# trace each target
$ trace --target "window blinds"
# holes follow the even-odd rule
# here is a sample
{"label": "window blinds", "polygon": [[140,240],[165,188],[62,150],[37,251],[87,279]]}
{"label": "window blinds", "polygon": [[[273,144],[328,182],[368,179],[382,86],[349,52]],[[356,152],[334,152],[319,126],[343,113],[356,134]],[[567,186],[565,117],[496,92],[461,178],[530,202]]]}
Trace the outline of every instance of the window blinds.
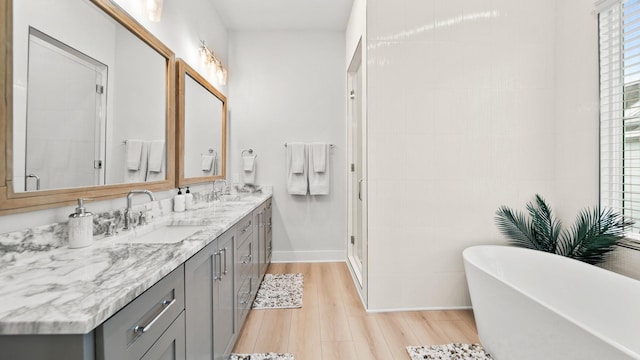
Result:
{"label": "window blinds", "polygon": [[636,222],[631,231],[640,238],[640,0],[612,1],[599,8],[600,89],[600,198],[601,206],[611,208]]}

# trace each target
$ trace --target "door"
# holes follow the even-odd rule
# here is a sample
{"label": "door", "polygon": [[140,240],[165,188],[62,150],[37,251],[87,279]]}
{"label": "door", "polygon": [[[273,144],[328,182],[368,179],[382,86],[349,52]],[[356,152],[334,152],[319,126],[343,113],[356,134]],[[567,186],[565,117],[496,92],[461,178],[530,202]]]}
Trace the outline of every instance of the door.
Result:
{"label": "door", "polygon": [[186,340],[187,358],[191,360],[212,360],[214,335],[214,304],[215,288],[217,281],[217,262],[219,254],[217,250],[217,240],[205,247],[185,263],[185,298],[186,320]]}
{"label": "door", "polygon": [[365,160],[364,154],[365,146],[365,135],[363,117],[363,85],[362,56],[362,44],[360,43],[355,52],[348,71],[348,130],[349,152],[349,197],[348,201],[349,211],[349,230],[348,257],[350,266],[359,283],[360,291],[364,298],[365,277],[366,221],[365,205],[366,201]]}

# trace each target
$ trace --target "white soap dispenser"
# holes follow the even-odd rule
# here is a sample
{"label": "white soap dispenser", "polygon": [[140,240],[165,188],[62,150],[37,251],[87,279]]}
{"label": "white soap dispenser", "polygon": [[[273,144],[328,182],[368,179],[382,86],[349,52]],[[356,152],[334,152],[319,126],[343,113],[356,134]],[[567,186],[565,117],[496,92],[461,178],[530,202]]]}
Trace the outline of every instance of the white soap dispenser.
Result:
{"label": "white soap dispenser", "polygon": [[185,197],[182,193],[180,188],[178,188],[178,192],[176,196],[174,198],[174,212],[181,212],[185,211]]}
{"label": "white soap dispenser", "polygon": [[68,227],[68,239],[70,248],[82,248],[91,245],[93,241],[93,214],[86,211],[83,205],[84,200],[80,197],[78,200],[78,206],[75,210],[75,213],[69,214]]}
{"label": "white soap dispenser", "polygon": [[190,191],[189,187],[187,185],[186,190],[184,195],[185,197],[185,209],[188,210],[192,210],[193,208],[193,195]]}

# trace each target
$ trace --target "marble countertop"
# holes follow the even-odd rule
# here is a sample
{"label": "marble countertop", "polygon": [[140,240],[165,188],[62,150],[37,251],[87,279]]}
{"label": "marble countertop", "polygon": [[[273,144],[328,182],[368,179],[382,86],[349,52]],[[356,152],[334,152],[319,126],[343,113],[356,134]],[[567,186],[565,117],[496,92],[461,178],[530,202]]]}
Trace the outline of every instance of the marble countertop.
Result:
{"label": "marble countertop", "polygon": [[[125,234],[94,240],[94,244],[85,248],[71,249],[66,246],[45,246],[27,251],[28,256],[20,256],[26,249],[5,244],[4,258],[10,257],[11,261],[0,262],[0,334],[84,334],[90,332],[127,304],[234,225],[270,197],[271,193],[250,196],[237,201],[220,202],[208,204],[196,210],[180,213],[171,213],[155,218],[152,223],[136,230],[141,234],[145,232],[144,227],[152,229],[165,225],[202,225],[203,229],[182,241],[171,244],[141,244],[127,241],[126,237],[133,235]],[[39,236],[31,233],[27,236]]]}

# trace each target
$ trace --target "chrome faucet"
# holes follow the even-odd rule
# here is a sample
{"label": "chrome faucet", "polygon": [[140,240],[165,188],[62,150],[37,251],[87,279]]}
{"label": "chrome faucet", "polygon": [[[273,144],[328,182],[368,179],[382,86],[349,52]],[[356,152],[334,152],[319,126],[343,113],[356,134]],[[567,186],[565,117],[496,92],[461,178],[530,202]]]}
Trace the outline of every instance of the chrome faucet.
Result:
{"label": "chrome faucet", "polygon": [[[219,200],[220,198],[220,194],[223,194],[228,185],[227,181],[224,179],[217,179],[213,182],[214,200]],[[224,187],[218,191],[217,189],[216,191],[216,185],[220,183],[224,183]]]}
{"label": "chrome faucet", "polygon": [[149,197],[151,201],[155,201],[155,196],[151,191],[147,190],[133,190],[128,193],[126,200],[126,208],[124,214],[124,223],[123,230],[129,230],[132,228],[131,223],[131,217],[132,199],[134,195],[139,194],[145,194]]}

